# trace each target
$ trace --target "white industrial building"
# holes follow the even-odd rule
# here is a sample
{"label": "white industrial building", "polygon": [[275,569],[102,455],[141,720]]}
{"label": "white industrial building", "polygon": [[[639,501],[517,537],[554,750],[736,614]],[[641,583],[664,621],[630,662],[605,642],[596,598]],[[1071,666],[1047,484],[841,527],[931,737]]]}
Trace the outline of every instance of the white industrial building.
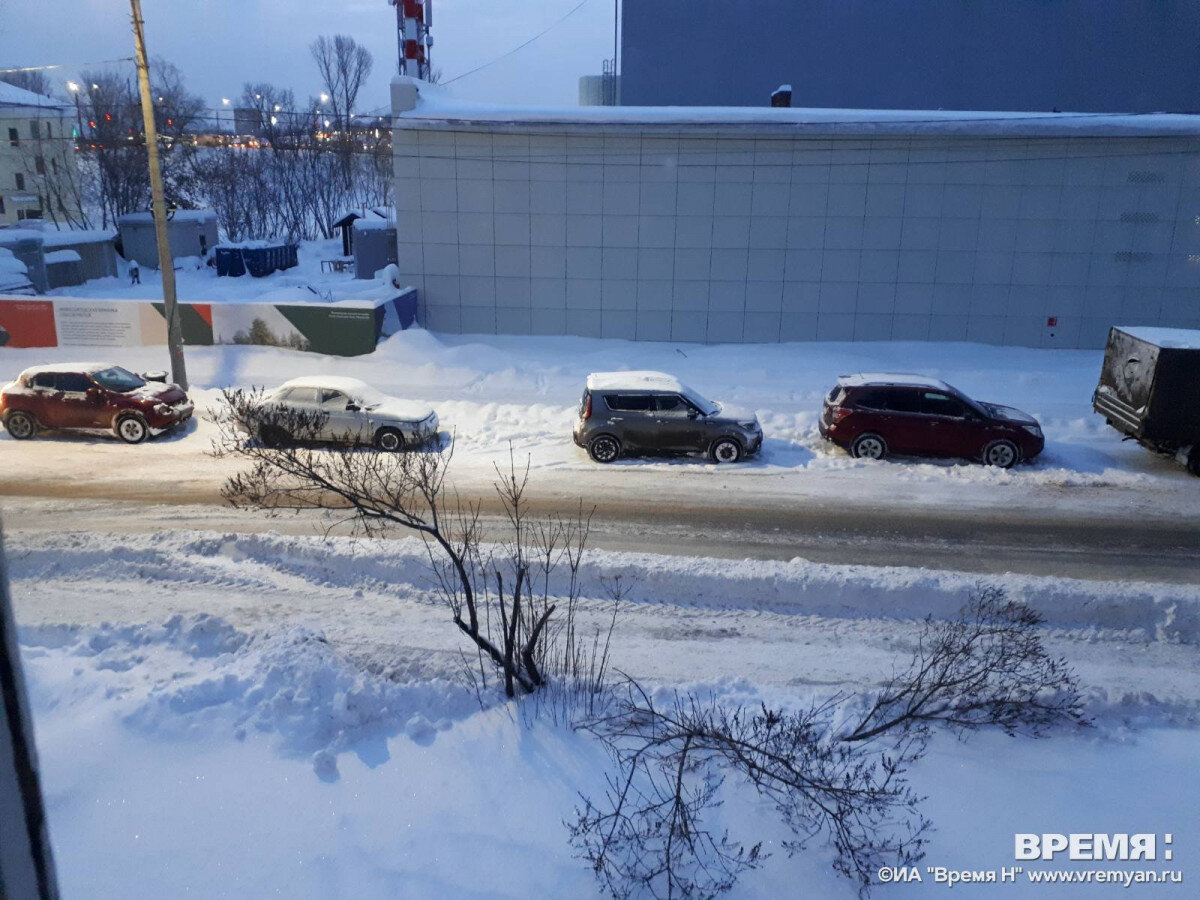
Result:
{"label": "white industrial building", "polygon": [[1200,116],[863,111],[756,108],[614,108],[516,109],[454,103],[426,83],[402,77],[393,82],[398,261],[404,279],[419,289],[422,321],[429,329],[463,333],[568,334],[671,341],[964,340],[1034,346],[1099,347],[1112,323],[1200,327]]}

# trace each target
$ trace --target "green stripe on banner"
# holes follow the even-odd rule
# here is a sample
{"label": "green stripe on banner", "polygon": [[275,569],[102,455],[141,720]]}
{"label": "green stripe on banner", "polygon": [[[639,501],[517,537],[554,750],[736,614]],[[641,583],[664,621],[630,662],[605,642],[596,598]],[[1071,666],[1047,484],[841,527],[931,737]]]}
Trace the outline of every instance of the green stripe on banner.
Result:
{"label": "green stripe on banner", "polygon": [[325,354],[348,356],[370,353],[375,349],[377,336],[375,312],[373,308],[359,309],[295,305],[289,306],[277,305],[276,309],[309,341],[311,351]]}

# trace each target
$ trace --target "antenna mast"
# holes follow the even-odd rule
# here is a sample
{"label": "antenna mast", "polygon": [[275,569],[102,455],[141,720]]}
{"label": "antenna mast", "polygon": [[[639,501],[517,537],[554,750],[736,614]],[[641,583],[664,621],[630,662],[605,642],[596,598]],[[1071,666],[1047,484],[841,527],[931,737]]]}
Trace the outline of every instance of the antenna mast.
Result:
{"label": "antenna mast", "polygon": [[399,66],[399,73],[428,81],[431,75],[430,50],[433,44],[433,38],[430,32],[432,0],[388,0],[397,10],[397,31]]}

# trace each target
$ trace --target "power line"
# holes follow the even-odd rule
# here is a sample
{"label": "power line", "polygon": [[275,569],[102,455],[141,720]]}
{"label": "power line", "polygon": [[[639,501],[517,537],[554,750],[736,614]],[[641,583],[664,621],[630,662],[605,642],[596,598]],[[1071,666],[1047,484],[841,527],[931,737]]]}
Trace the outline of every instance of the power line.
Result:
{"label": "power line", "polygon": [[531,44],[555,28],[592,0],[583,0],[564,15],[542,31],[517,46],[495,58],[472,69],[458,75],[446,81],[439,83],[443,85],[448,85],[474,74],[499,62]]}

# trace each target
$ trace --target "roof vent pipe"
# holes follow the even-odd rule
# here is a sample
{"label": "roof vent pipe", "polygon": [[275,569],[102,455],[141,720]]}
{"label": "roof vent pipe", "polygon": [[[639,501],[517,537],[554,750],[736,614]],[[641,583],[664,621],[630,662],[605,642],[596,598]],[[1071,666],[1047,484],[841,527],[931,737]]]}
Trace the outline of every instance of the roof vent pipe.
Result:
{"label": "roof vent pipe", "polygon": [[791,108],[792,86],[789,84],[782,84],[771,93],[771,106],[776,107]]}

